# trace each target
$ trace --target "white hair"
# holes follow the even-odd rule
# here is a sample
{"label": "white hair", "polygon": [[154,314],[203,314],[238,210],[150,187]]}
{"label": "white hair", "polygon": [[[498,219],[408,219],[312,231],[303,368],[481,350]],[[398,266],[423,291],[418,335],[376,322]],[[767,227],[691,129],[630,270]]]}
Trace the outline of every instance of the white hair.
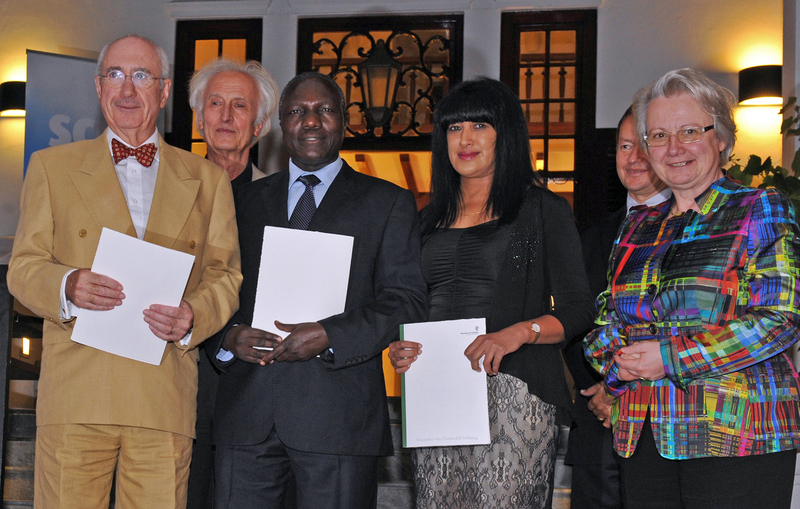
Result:
{"label": "white hair", "polygon": [[223,72],[237,72],[249,76],[254,82],[259,92],[255,124],[264,124],[258,136],[254,136],[251,142],[251,146],[269,132],[271,119],[278,103],[279,89],[273,77],[258,61],[250,60],[242,64],[224,58],[220,58],[209,63],[193,74],[189,86],[189,99],[190,107],[196,112],[196,125],[199,132],[203,135],[203,131],[200,126],[203,116],[206,89],[209,82],[216,75]]}

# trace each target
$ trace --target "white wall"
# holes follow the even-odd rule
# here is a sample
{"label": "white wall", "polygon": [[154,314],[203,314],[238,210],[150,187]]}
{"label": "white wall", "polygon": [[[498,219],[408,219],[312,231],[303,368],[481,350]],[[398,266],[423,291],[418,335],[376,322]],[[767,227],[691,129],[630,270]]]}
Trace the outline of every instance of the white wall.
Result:
{"label": "white wall", "polygon": [[[465,17],[464,78],[480,75],[499,77],[500,19],[502,10],[597,8],[598,14],[597,127],[613,127],[637,89],[675,67],[698,67],[736,93],[738,70],[748,66],[782,63],[782,0],[543,0],[225,0],[194,2],[155,0],[73,0],[67,3],[50,0],[0,0],[0,82],[24,78],[25,49],[86,56],[99,50],[107,41],[124,34],[137,31],[163,45],[168,54],[173,56],[175,19],[264,16],[264,63],[282,86],[294,75],[297,18],[310,16],[406,13],[463,12]],[[22,121],[0,119],[0,236],[13,234],[16,222],[15,211],[22,171],[23,137],[13,125]],[[740,141],[735,152],[744,155],[754,152],[780,158],[780,138],[773,134],[765,144],[740,125]],[[280,139],[273,131],[262,144],[262,154],[269,153],[275,165]]]}

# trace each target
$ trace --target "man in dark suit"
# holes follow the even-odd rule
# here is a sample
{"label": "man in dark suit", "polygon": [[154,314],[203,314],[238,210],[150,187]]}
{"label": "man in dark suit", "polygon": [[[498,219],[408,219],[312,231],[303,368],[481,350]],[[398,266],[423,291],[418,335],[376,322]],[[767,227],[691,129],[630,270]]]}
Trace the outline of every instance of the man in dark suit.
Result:
{"label": "man in dark suit", "polygon": [[[610,412],[613,399],[605,392],[601,376],[589,366],[583,356],[582,334],[570,341],[566,351],[567,364],[582,397],[577,398],[578,414],[575,424],[570,431],[567,456],[565,462],[572,465],[571,507],[585,509],[617,509],[621,507],[619,488],[619,470],[614,456],[610,423]],[[628,192],[626,205],[601,222],[594,224],[581,232],[584,261],[592,294],[596,296],[606,290],[609,256],[620,227],[630,209],[639,205],[653,206],[669,198],[672,194],[653,172],[636,131],[632,109],[628,108],[618,125],[617,134],[616,167],[619,179]]]}
{"label": "man in dark suit", "polygon": [[[420,269],[418,225],[413,194],[381,180],[357,173],[338,157],[345,130],[343,93],[331,78],[317,73],[306,73],[291,80],[282,93],[279,109],[284,144],[291,158],[289,169],[244,186],[235,195],[244,277],[239,311],[217,338],[217,365],[224,371],[220,379],[214,426],[214,441],[217,446],[216,502],[220,508],[280,507],[285,497],[287,479],[293,474],[296,479],[298,508],[376,508],[377,494],[377,458],[392,452],[381,357],[381,353],[396,336],[399,324],[423,320],[427,315],[427,289]],[[310,323],[277,325],[286,334],[283,338],[251,327],[264,225],[299,228],[355,237],[344,313]],[[325,278],[325,252],[319,252],[319,264],[307,269]],[[273,348],[268,352],[253,347]]]}

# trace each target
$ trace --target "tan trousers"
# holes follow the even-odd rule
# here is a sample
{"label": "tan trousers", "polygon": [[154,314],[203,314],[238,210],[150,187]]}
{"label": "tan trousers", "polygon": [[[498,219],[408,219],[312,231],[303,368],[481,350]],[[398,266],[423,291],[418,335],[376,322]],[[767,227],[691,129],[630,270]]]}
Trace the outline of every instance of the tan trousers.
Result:
{"label": "tan trousers", "polygon": [[192,439],[186,436],[150,429],[124,426],[67,424],[37,427],[35,459],[34,509],[108,509],[113,474],[116,468],[116,509],[185,509],[187,502],[187,483],[191,458]]}

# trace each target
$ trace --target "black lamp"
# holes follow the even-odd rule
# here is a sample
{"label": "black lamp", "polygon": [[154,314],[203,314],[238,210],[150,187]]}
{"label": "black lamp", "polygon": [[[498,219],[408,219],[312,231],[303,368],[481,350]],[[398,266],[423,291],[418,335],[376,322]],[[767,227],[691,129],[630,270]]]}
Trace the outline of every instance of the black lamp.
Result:
{"label": "black lamp", "polygon": [[18,117],[25,116],[25,87],[26,83],[22,81],[11,81],[0,84],[0,116],[5,117]]}
{"label": "black lamp", "polygon": [[763,65],[744,69],[739,72],[739,105],[780,105],[783,103],[782,94],[782,66],[778,65]]}
{"label": "black lamp", "polygon": [[403,65],[392,57],[383,40],[378,40],[375,46],[367,59],[357,66],[360,77],[366,109],[366,114],[375,126],[382,126],[388,122],[392,115],[395,98],[399,82],[399,78]]}

